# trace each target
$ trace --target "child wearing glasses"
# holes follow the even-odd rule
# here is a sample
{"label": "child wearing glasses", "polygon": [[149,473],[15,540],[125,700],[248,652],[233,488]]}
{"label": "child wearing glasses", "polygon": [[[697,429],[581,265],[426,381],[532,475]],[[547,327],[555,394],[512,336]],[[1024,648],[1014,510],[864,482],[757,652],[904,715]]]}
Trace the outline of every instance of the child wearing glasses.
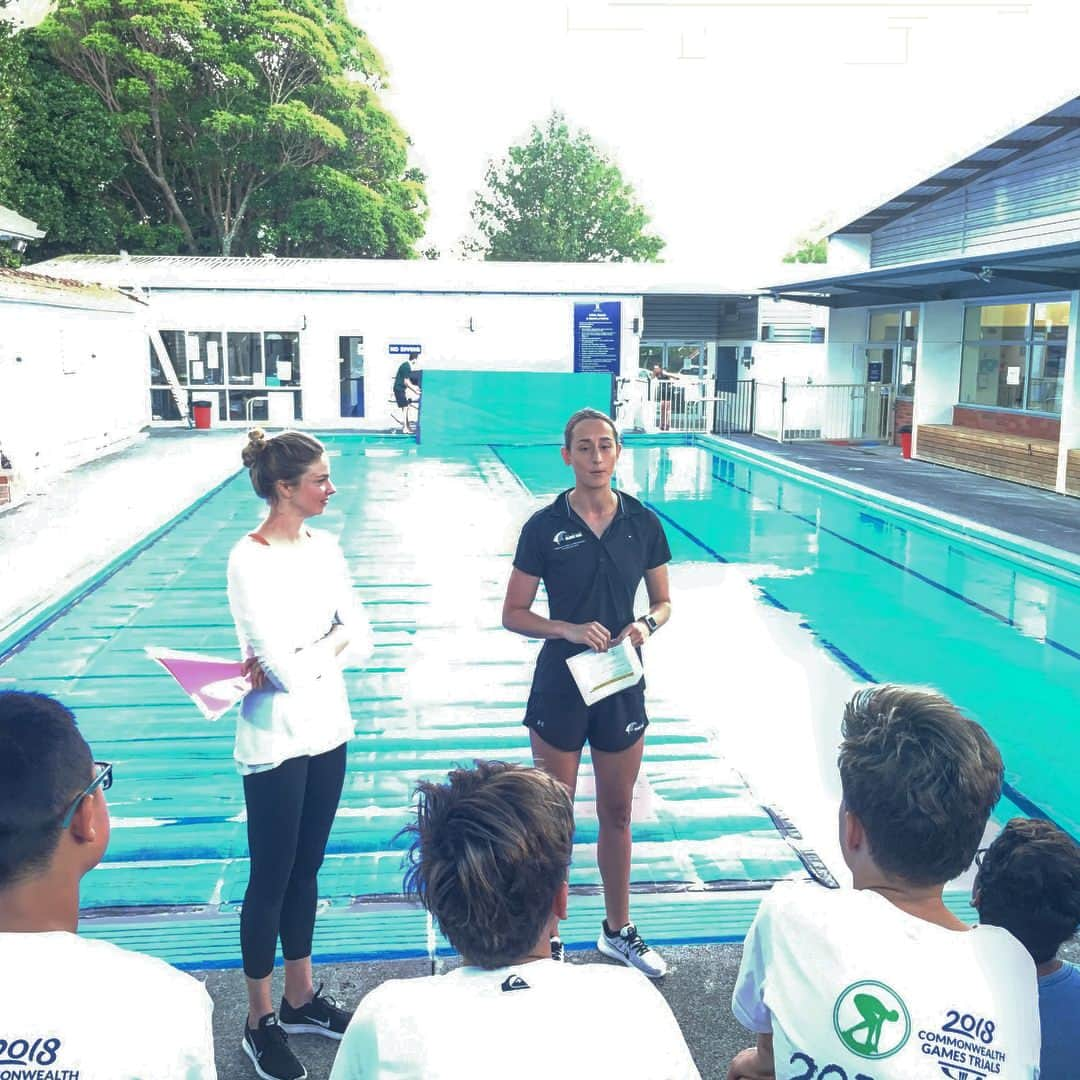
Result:
{"label": "child wearing glasses", "polygon": [[109,812],[104,793],[112,784],[112,765],[94,761],[70,711],[58,701],[40,694],[0,691],[0,973],[0,1075],[108,1077],[112,1080],[216,1080],[211,1022],[212,1003],[202,984],[160,960],[77,935],[80,879],[102,860],[110,835]]}
{"label": "child wearing glasses", "polygon": [[1059,949],[1080,929],[1080,845],[1048,820],[1013,818],[982,856],[971,899],[982,924],[1003,927],[1025,946],[1036,965],[1042,1035],[1040,1080],[1070,1080],[1077,1075],[1074,1033],[1080,1018],[1080,969],[1057,956]]}
{"label": "child wearing glasses", "polygon": [[[352,1015],[314,987],[311,957],[317,898],[317,877],[344,783],[347,743],[354,731],[342,670],[345,660],[360,660],[370,652],[370,629],[353,596],[350,576],[339,544],[329,533],[309,527],[309,520],[322,514],[335,491],[323,444],[302,432],[284,432],[269,438],[255,428],[242,453],[255,492],[268,506],[261,525],[236,543],[228,561],[228,598],[253,691],[243,700],[233,752],[243,779],[250,858],[250,874],[241,912],[241,949],[250,1005],[241,1046],[263,1080],[301,1080],[307,1072],[288,1044],[288,1034],[309,1033],[339,1040]],[[285,961],[284,998],[276,1015],[271,998],[271,976],[279,937]]]}

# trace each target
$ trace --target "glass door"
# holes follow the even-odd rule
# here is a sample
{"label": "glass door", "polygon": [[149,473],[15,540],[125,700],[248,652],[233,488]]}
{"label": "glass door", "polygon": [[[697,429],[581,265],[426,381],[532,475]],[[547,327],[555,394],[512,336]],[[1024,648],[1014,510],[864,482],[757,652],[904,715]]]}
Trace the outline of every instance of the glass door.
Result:
{"label": "glass door", "polygon": [[364,369],[363,336],[340,336],[339,341],[340,383],[340,416],[345,417],[364,417]]}

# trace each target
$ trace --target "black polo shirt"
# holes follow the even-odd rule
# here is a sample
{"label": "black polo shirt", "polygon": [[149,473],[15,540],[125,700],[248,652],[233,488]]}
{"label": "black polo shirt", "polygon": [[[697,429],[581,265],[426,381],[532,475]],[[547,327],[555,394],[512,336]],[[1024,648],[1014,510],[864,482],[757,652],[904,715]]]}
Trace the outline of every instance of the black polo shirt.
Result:
{"label": "black polo shirt", "polygon": [[[645,573],[670,561],[671,555],[664,531],[656,514],[625,493],[616,490],[618,502],[617,512],[602,537],[598,538],[570,506],[567,491],[532,516],[521,531],[513,566],[524,573],[542,579],[548,595],[550,619],[577,623],[600,621],[614,636],[634,619],[634,598]],[[559,639],[547,640],[538,659],[534,690],[544,685],[561,689],[574,688],[564,659],[587,648]]]}

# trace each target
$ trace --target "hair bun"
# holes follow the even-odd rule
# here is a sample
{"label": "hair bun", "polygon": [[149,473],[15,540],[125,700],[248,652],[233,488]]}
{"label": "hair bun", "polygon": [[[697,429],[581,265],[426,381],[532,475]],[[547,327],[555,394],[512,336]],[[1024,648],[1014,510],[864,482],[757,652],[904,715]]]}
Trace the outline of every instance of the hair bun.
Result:
{"label": "hair bun", "polygon": [[242,461],[245,467],[251,468],[261,453],[265,450],[267,443],[265,432],[260,428],[254,428],[249,433],[247,445],[242,450]]}

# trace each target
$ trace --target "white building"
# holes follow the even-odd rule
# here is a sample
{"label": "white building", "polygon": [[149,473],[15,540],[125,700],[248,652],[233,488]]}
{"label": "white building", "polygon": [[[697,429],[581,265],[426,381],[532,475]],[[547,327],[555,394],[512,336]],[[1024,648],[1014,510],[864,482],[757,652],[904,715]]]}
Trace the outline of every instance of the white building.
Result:
{"label": "white building", "polygon": [[1080,312],[1080,98],[1075,98],[968,155],[843,225],[829,237],[829,263],[812,279],[772,286],[772,295],[824,307],[830,311],[827,366],[831,381],[876,383],[893,404],[895,428],[911,425],[918,458],[1080,496],[1080,368],[1077,363],[1078,316]]}
{"label": "white building", "polygon": [[[34,270],[138,291],[149,302],[150,328],[157,331],[180,384],[192,401],[210,401],[215,423],[305,424],[382,430],[390,425],[392,381],[399,363],[414,352],[416,368],[438,370],[575,371],[575,305],[618,304],[617,375],[633,379],[641,366],[658,362],[669,371],[698,368],[697,374],[733,381],[788,362],[806,374],[824,367],[824,318],[801,305],[759,306],[757,293],[688,279],[680,268],[661,264],[570,264],[128,256],[69,256],[38,265]],[[157,354],[149,352],[153,420],[167,423],[181,418]],[[758,342],[765,316],[780,332],[768,342]]]}

